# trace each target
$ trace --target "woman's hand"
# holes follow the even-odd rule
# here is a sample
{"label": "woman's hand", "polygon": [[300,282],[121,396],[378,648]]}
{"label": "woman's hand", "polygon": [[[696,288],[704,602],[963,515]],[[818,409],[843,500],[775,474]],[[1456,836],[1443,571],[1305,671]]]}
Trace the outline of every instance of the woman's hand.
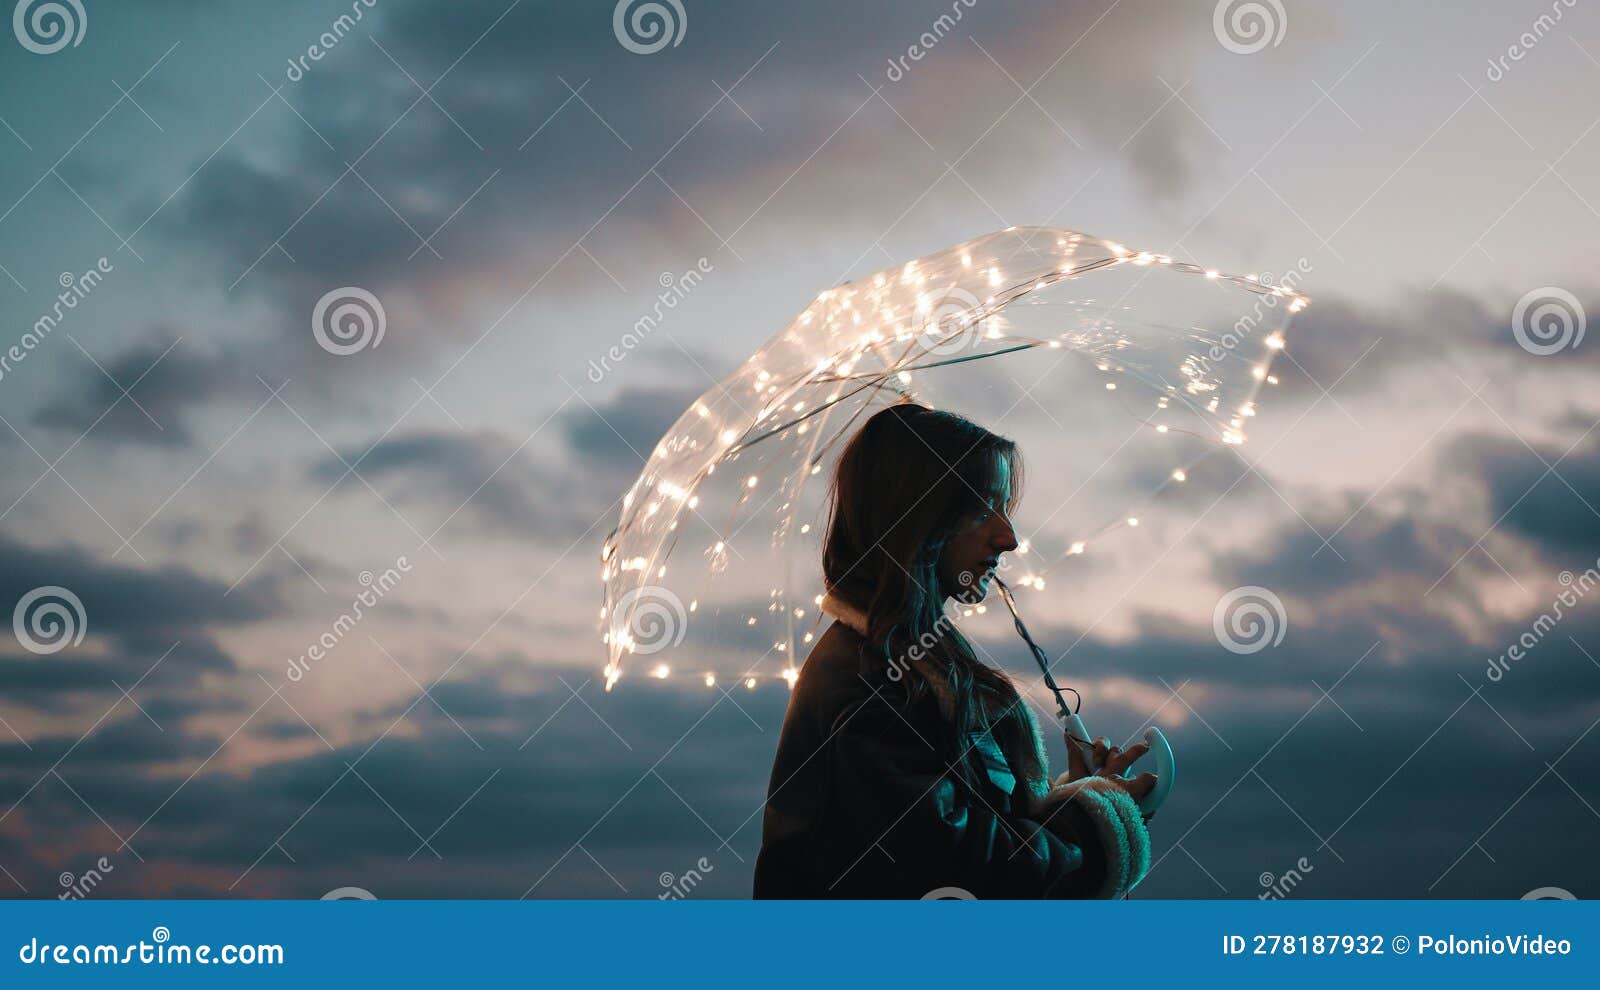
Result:
{"label": "woman's hand", "polygon": [[[1123,777],[1123,773],[1149,751],[1149,745],[1144,742],[1137,743],[1126,750],[1110,745],[1105,736],[1095,740],[1093,747],[1094,760],[1101,768],[1096,774],[1115,780],[1136,803],[1153,791],[1157,779],[1155,774],[1147,771],[1130,778]],[[1058,779],[1057,784],[1072,782],[1089,775],[1078,746],[1069,739],[1067,747],[1068,753],[1068,772],[1063,779]],[[1145,816],[1146,821],[1153,816]]]}

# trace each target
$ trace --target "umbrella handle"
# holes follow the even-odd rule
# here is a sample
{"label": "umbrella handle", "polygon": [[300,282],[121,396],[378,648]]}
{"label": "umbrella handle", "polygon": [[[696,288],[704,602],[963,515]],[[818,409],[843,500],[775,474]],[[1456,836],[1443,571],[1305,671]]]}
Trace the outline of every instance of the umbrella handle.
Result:
{"label": "umbrella handle", "polygon": [[[1146,730],[1144,738],[1156,760],[1156,783],[1151,792],[1137,802],[1142,812],[1147,816],[1154,814],[1169,796],[1175,779],[1175,769],[1173,753],[1169,743],[1159,728],[1152,726]],[[1079,715],[1073,712],[1062,712],[1062,720],[1068,745],[1076,749],[1091,774],[1097,774],[1101,768],[1095,761],[1093,742]]]}

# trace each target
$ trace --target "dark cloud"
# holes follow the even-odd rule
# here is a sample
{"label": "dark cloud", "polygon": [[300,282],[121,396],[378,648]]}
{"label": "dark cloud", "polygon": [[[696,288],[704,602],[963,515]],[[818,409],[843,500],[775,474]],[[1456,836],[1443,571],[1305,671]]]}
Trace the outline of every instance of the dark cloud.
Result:
{"label": "dark cloud", "polygon": [[[507,689],[504,670],[490,667],[435,693],[448,715],[419,697],[403,724],[364,756],[366,743],[316,751],[238,776],[220,772],[154,780],[137,766],[210,752],[211,739],[163,738],[150,724],[132,720],[92,736],[63,764],[62,773],[89,804],[124,835],[141,826],[133,844],[146,863],[130,863],[106,895],[147,896],[181,889],[192,895],[317,896],[334,887],[357,884],[385,897],[656,896],[661,872],[680,874],[704,857],[714,866],[698,896],[747,897],[772,749],[788,695],[780,685],[732,693],[646,681],[601,693],[590,669],[548,670],[535,689]],[[1600,769],[1590,746],[1564,753],[1585,727],[1544,707],[1520,708],[1491,687],[1479,701],[1450,673],[1437,671],[1438,697],[1417,693],[1377,656],[1352,672],[1325,701],[1310,681],[1333,688],[1335,679],[1301,668],[1295,694],[1250,669],[1298,666],[1294,657],[1229,658],[1234,670],[1220,687],[1190,667],[1183,697],[1199,714],[1168,725],[1184,769],[1179,788],[1154,827],[1156,867],[1144,896],[1257,896],[1259,874],[1287,870],[1305,856],[1313,865],[1298,896],[1518,896],[1548,875],[1581,894],[1600,879],[1581,846],[1589,811],[1552,776],[1535,784],[1537,759],[1560,759],[1559,772],[1574,782]],[[116,841],[65,788],[48,779],[16,806],[13,830],[0,830],[0,855],[27,885],[47,890],[59,862],[20,856],[14,827],[52,827],[81,838],[51,850],[66,862],[116,848]],[[0,795],[8,808],[49,764],[55,745],[30,754],[11,746]],[[1096,732],[1129,731],[1150,713],[1102,699],[1087,712]],[[1476,841],[1517,855],[1456,859]],[[1100,661],[1111,667],[1156,644],[1141,641]],[[1273,695],[1272,705],[1235,704],[1234,694]],[[276,701],[263,715],[294,717]],[[1064,759],[1058,739],[1050,739],[1054,764]],[[1508,730],[1496,711],[1521,732],[1526,745]],[[299,736],[273,725],[273,738]]]}
{"label": "dark cloud", "polygon": [[82,642],[43,656],[17,649],[0,652],[0,689],[8,702],[34,710],[61,713],[78,710],[89,697],[114,697],[141,684],[137,700],[159,721],[195,713],[230,710],[227,692],[220,688],[238,669],[233,658],[216,641],[214,632],[272,618],[286,611],[277,578],[265,575],[233,589],[179,566],[143,567],[106,562],[73,547],[36,548],[0,537],[0,602],[15,615],[24,598],[41,588],[64,588],[81,602],[81,612],[53,591],[24,610],[28,616],[40,616],[39,609],[53,602],[62,604],[61,625],[44,625],[34,637],[47,646],[57,644],[62,630],[83,631]]}
{"label": "dark cloud", "polygon": [[[161,222],[167,232],[202,249],[251,291],[311,302],[332,285],[359,284],[376,291],[401,280],[420,295],[445,297],[465,291],[462,282],[514,269],[525,284],[528,254],[553,259],[595,223],[594,203],[630,197],[650,207],[651,220],[617,219],[631,241],[664,249],[708,234],[696,211],[717,229],[736,230],[788,179],[796,162],[827,144],[833,151],[816,169],[839,169],[828,181],[840,215],[905,190],[898,166],[907,142],[921,143],[908,121],[954,160],[971,136],[945,134],[950,98],[929,71],[890,85],[885,72],[946,10],[838,4],[834,16],[810,7],[804,19],[760,5],[721,3],[696,8],[685,45],[643,61],[614,39],[609,10],[474,1],[456,4],[447,20],[421,3],[388,6],[284,93],[303,121],[277,105],[295,136],[295,153],[270,159],[231,149],[208,164]],[[922,65],[967,66],[974,90],[961,99],[994,115],[1018,97],[1015,87],[971,39],[1016,73],[1025,65],[1051,66],[1032,93],[1050,120],[1028,101],[962,169],[976,183],[1038,170],[1070,140],[1055,129],[1061,125],[1111,154],[1125,154],[1135,176],[1161,195],[1175,195],[1189,183],[1198,123],[1176,111],[1149,116],[1171,94],[1156,81],[1202,37],[1185,29],[1199,15],[1143,19],[1100,8],[1039,3],[998,14],[973,9]],[[781,198],[770,207],[801,224],[824,219]],[[1084,87],[1109,73],[1122,82],[1085,100]],[[708,78],[730,87],[749,71],[733,98],[706,112],[721,96]],[[1056,56],[1094,24],[1093,42],[1076,48],[1070,61]],[[422,100],[406,72],[427,84],[444,76],[429,100]],[[928,182],[941,173],[937,154],[926,162]],[[678,94],[673,100],[641,100],[643,92]],[[893,110],[870,96],[881,85]],[[448,225],[430,250],[422,242]],[[454,213],[471,198],[463,221]]]}
{"label": "dark cloud", "polygon": [[1528,445],[1516,438],[1478,434],[1461,435],[1450,443],[1448,459],[1453,466],[1476,477],[1486,492],[1491,521],[1536,546],[1543,556],[1561,566],[1587,566],[1600,557],[1600,431],[1580,438],[1570,451],[1566,445]]}
{"label": "dark cloud", "polygon": [[[345,476],[348,464],[396,504],[426,505],[438,512],[435,527],[463,523],[485,532],[570,540],[590,528],[605,507],[594,488],[573,486],[563,481],[560,473],[539,467],[531,453],[497,434],[486,432],[418,431],[391,435],[364,451],[352,449],[320,460],[311,471],[311,478],[327,485]],[[352,477],[345,484],[361,484]]]}
{"label": "dark cloud", "polygon": [[89,431],[88,439],[120,445],[186,446],[195,440],[188,419],[193,409],[219,398],[236,398],[264,391],[252,377],[230,359],[197,353],[191,344],[174,343],[140,345],[109,360],[101,359],[104,369],[88,365],[74,387],[66,388],[37,411],[32,420],[38,425],[78,433]]}
{"label": "dark cloud", "polygon": [[571,406],[559,419],[566,443],[584,465],[622,476],[636,476],[671,426],[705,390],[694,386],[673,388],[627,386],[609,401]]}
{"label": "dark cloud", "polygon": [[[1382,307],[1351,298],[1317,296],[1312,305],[1294,317],[1283,359],[1275,363],[1274,372],[1287,384],[1306,377],[1328,389],[1339,383],[1336,396],[1387,386],[1392,387],[1416,373],[1431,373],[1449,381],[1457,374],[1475,387],[1479,381],[1484,358],[1497,356],[1522,361],[1531,369],[1539,359],[1522,348],[1513,332],[1512,305],[1496,306],[1446,285],[1429,292],[1409,295],[1396,304]],[[1545,358],[1544,370],[1572,367],[1595,349],[1578,347]],[[1316,296],[1315,282],[1301,285]]]}
{"label": "dark cloud", "polygon": [[91,637],[105,636],[123,642],[158,642],[170,634],[254,622],[277,615],[283,606],[274,584],[265,580],[246,582],[229,593],[226,585],[176,565],[146,568],[109,562],[70,546],[38,548],[0,536],[0,602],[15,603],[35,588],[47,585],[64,586],[79,596],[89,617],[88,632]]}

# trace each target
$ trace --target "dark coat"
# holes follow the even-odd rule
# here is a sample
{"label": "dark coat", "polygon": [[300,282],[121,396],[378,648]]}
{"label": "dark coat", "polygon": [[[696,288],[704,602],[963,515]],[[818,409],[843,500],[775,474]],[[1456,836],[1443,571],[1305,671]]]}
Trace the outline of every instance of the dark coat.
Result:
{"label": "dark coat", "polygon": [[[1049,830],[1028,815],[1039,807],[1038,795],[1014,771],[989,733],[959,743],[932,690],[907,709],[902,685],[885,680],[884,662],[858,633],[841,620],[828,627],[804,664],[789,703],[770,780],[754,888],[756,898],[920,898],[946,887],[980,898],[1087,897],[1106,888],[1107,855],[1093,814],[1073,801],[1061,801],[1050,812]],[[975,745],[988,773],[974,787],[953,766],[968,745]]]}

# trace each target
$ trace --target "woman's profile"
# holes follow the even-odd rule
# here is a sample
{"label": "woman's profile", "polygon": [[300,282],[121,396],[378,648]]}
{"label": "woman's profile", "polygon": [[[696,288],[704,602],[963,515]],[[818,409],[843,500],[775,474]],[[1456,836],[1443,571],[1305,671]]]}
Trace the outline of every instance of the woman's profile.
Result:
{"label": "woman's profile", "polygon": [[1070,746],[1068,772],[1051,782],[1040,730],[1028,705],[1006,675],[983,661],[946,615],[947,602],[977,603],[984,597],[1001,555],[1018,547],[1010,519],[1021,494],[1021,459],[1015,444],[959,416],[906,402],[873,414],[843,449],[834,477],[823,557],[824,612],[835,620],[819,638],[794,685],[771,774],[753,890],[757,898],[922,898],[948,889],[979,898],[1120,897],[1141,880],[1149,865],[1149,833],[1134,801],[1154,787],[1154,774],[1119,775],[1145,752],[1143,743],[1123,750],[1096,742],[1100,774],[1089,775]]}

